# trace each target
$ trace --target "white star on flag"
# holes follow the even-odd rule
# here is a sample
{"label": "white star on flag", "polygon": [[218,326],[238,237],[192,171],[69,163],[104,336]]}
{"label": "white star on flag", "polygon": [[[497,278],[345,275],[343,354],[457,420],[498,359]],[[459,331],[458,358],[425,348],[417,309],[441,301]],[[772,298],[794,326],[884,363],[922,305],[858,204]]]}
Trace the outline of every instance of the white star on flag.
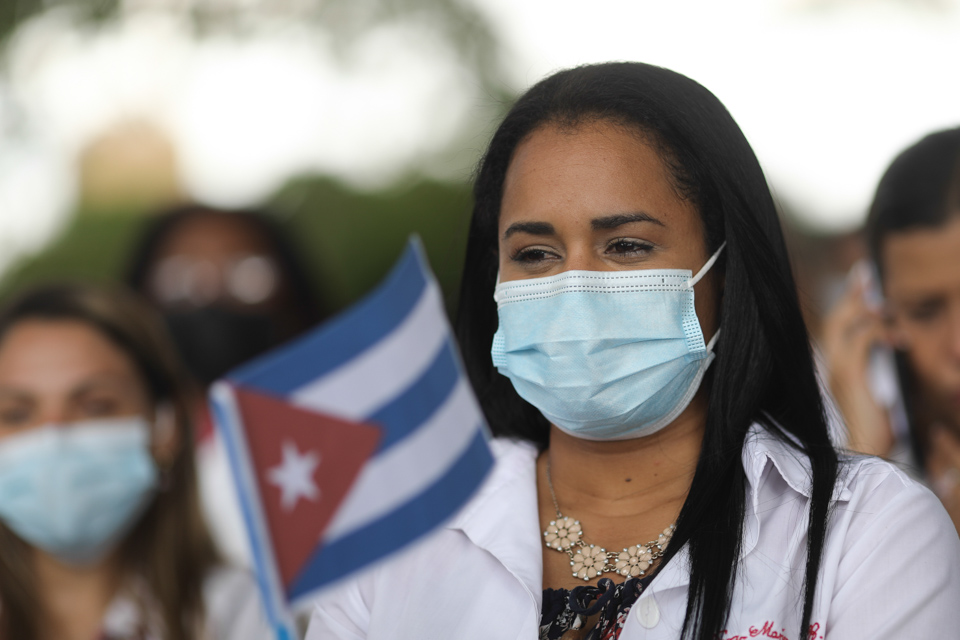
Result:
{"label": "white star on flag", "polygon": [[281,464],[268,470],[268,480],[282,490],[281,505],[284,511],[290,511],[295,507],[300,498],[316,501],[320,495],[320,491],[313,479],[314,472],[320,462],[318,454],[312,451],[301,454],[294,443],[285,439],[282,446],[282,453],[283,459]]}

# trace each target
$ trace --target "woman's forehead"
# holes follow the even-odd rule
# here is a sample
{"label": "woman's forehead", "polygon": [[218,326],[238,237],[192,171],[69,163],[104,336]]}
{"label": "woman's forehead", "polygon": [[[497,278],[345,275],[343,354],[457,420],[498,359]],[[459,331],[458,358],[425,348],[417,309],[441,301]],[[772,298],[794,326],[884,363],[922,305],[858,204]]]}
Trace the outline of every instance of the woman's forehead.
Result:
{"label": "woman's forehead", "polygon": [[595,120],[576,127],[545,126],[535,131],[518,146],[505,178],[500,220],[501,232],[520,217],[537,218],[577,217],[586,222],[594,217],[643,212],[668,218],[693,216],[699,220],[693,205],[677,194],[670,171],[656,148],[636,132],[621,125]]}
{"label": "woman's forehead", "polygon": [[0,383],[43,384],[50,386],[68,386],[86,380],[136,380],[137,373],[132,358],[95,328],[86,323],[76,320],[25,319],[11,327],[0,341]]}
{"label": "woman's forehead", "polygon": [[883,261],[884,283],[885,292],[892,298],[915,298],[960,291],[960,215],[955,215],[944,226],[919,228],[889,234],[884,238],[881,256]]}

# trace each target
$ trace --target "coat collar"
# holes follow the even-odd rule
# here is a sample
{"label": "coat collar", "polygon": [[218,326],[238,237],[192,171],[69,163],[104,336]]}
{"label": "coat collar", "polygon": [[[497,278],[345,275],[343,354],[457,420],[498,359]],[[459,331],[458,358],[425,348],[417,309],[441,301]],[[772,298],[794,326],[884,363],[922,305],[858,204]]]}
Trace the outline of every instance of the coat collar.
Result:
{"label": "coat collar", "polygon": [[[751,490],[754,503],[760,491],[762,483],[762,477],[767,465],[772,464],[776,471],[793,490],[809,499],[812,495],[812,474],[809,460],[805,454],[759,424],[754,422],[749,431],[742,452],[742,462]],[[849,474],[843,474],[838,478],[833,494],[833,500],[842,502],[850,500],[851,492],[848,486]],[[784,437],[794,440],[790,435],[785,433]]]}
{"label": "coat collar", "polygon": [[496,463],[490,476],[467,506],[448,524],[448,528],[461,530],[474,544],[492,554],[528,589],[539,610],[542,590],[542,560],[537,495],[536,465],[537,449],[531,443],[505,439],[494,439],[491,443]]}
{"label": "coat collar", "polygon": [[[742,452],[742,462],[747,482],[747,493],[741,561],[754,550],[758,543],[762,524],[759,507],[765,483],[770,481],[766,475],[768,466],[795,492],[809,499],[812,493],[812,479],[810,461],[803,453],[772,433],[758,423],[754,423],[749,429]],[[654,580],[648,593],[680,587],[686,588],[689,584],[689,558],[688,547],[684,546],[664,568]],[[838,479],[833,495],[834,501],[848,501],[852,493],[848,487],[848,474]]]}
{"label": "coat collar", "polygon": [[[447,528],[462,531],[473,543],[491,553],[525,586],[539,607],[542,590],[542,553],[538,511],[536,469],[537,450],[531,443],[495,438],[491,444],[496,460],[492,473],[471,502],[448,524]],[[768,466],[794,491],[808,498],[811,494],[810,463],[803,453],[792,447],[760,425],[755,424],[750,427],[742,452],[742,461],[748,485],[742,557],[748,555],[758,543],[761,524],[758,507]],[[689,556],[684,546],[653,582],[651,592],[688,585],[689,581]],[[834,500],[845,501],[851,496],[846,482],[840,479],[834,493]]]}

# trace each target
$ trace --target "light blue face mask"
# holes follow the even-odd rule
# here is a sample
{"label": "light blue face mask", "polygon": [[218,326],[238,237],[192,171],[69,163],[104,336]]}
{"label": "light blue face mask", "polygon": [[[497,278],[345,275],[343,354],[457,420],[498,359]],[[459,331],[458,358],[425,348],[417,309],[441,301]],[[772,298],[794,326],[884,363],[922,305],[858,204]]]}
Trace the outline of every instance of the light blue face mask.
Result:
{"label": "light blue face mask", "polygon": [[47,425],[10,436],[0,441],[0,519],[23,540],[70,564],[93,564],[106,555],[133,524],[148,504],[158,484],[158,473],[150,451],[150,429],[148,423],[140,417],[81,422],[68,425]]}
{"label": "light blue face mask", "polygon": [[497,284],[494,297],[498,305],[499,327],[493,339],[492,358],[500,373],[510,378],[518,394],[538,409],[550,422],[573,436],[593,440],[620,440],[650,435],[668,425],[690,404],[714,355],[712,350],[720,331],[705,345],[694,305],[694,285],[710,270],[724,248],[725,242],[692,278],[690,270],[668,269],[602,272],[569,271],[553,276]]}

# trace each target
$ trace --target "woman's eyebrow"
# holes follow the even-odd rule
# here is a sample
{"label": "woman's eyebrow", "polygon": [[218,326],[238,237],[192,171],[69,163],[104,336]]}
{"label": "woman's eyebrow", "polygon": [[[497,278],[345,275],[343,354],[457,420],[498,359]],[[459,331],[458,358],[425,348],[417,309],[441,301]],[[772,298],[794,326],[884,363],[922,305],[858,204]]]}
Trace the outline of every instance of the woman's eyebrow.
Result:
{"label": "woman's eyebrow", "polygon": [[75,386],[74,392],[78,394],[105,388],[120,389],[125,390],[136,384],[128,376],[117,373],[109,372],[103,372],[90,375]]}
{"label": "woman's eyebrow", "polygon": [[617,214],[591,219],[591,226],[593,230],[607,230],[614,229],[627,223],[640,222],[649,222],[661,226],[665,226],[663,222],[649,214],[644,212],[635,212],[637,213]]}
{"label": "woman's eyebrow", "polygon": [[555,230],[552,224],[544,222],[525,222],[521,221],[513,224],[508,227],[504,233],[503,238],[505,240],[515,233],[520,232],[527,233],[533,235],[539,235],[544,236],[555,235]]}
{"label": "woman's eyebrow", "polygon": [[29,399],[30,397],[29,393],[23,391],[15,387],[4,385],[0,385],[0,398],[7,399],[22,400]]}
{"label": "woman's eyebrow", "polygon": [[946,295],[942,293],[930,293],[928,294],[921,293],[917,294],[902,296],[893,300],[888,299],[887,302],[900,306],[914,307],[925,306],[942,305],[945,303]]}

